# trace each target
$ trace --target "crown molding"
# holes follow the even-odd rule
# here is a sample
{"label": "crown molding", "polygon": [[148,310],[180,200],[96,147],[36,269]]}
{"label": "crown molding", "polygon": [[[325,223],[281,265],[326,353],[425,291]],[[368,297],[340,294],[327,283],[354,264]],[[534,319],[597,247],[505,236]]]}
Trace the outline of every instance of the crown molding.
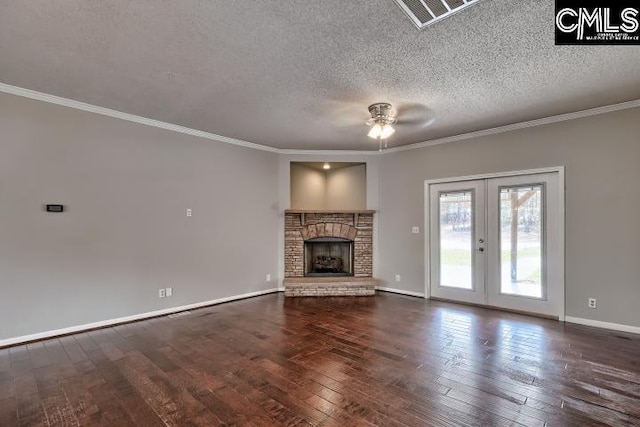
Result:
{"label": "crown molding", "polygon": [[293,149],[281,149],[223,136],[170,123],[147,118],[65,98],[6,84],[0,82],[0,92],[28,98],[102,115],[127,121],[228,144],[285,155],[341,155],[374,156],[397,152],[419,149],[437,145],[477,138],[523,129],[577,119],[591,116],[640,107],[640,99],[636,100],[569,113],[478,131],[396,147],[389,148],[383,151],[373,150],[315,150]]}
{"label": "crown molding", "polygon": [[457,135],[455,136],[426,141],[399,147],[392,147],[383,152],[388,153],[413,150],[448,143],[487,136],[523,129],[551,124],[566,121],[602,114],[640,107],[640,99],[631,101],[574,112],[544,118],[535,120],[517,123],[494,128]]}
{"label": "crown molding", "polygon": [[2,92],[71,108],[136,123],[171,131],[220,142],[269,152],[278,153],[279,149],[219,135],[174,124],[118,111],[53,95],[5,84],[0,82],[0,92]]}
{"label": "crown molding", "polygon": [[320,155],[324,156],[339,155],[344,156],[348,155],[359,156],[375,156],[379,155],[384,154],[384,151],[381,152],[377,150],[312,150],[290,149],[279,149],[278,153],[285,155]]}

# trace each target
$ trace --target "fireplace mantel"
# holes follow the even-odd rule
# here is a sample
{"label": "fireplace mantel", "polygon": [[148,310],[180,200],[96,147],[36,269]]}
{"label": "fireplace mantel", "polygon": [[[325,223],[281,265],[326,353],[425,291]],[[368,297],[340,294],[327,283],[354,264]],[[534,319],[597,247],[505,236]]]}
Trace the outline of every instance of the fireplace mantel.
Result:
{"label": "fireplace mantel", "polygon": [[327,214],[325,215],[340,214],[353,215],[353,221],[356,225],[358,222],[359,215],[372,215],[377,211],[373,210],[301,210],[287,209],[284,214],[299,214],[301,217],[301,224],[306,226],[306,215]]}
{"label": "fireplace mantel", "polygon": [[303,214],[301,213],[308,214],[366,214],[372,214],[376,212],[376,210],[303,210],[287,209],[284,214]]}

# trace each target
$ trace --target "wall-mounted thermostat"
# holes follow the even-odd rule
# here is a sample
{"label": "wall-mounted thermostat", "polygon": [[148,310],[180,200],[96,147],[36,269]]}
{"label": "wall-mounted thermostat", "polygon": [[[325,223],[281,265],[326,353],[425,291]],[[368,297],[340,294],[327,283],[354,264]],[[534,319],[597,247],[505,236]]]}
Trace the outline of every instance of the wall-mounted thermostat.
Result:
{"label": "wall-mounted thermostat", "polygon": [[56,213],[65,211],[64,210],[64,205],[58,204],[47,204],[46,207],[46,211],[49,212],[56,212]]}

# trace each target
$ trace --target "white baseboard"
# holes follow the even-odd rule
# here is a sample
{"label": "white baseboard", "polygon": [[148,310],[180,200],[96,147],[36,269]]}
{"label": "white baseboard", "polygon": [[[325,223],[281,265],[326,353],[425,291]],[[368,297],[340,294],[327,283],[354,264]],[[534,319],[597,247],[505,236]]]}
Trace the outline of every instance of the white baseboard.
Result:
{"label": "white baseboard", "polygon": [[565,319],[566,322],[570,323],[601,328],[618,331],[640,334],[640,327],[606,322],[599,321],[581,318],[566,316]]}
{"label": "white baseboard", "polygon": [[277,287],[277,292],[285,292],[285,287],[279,287],[278,289]]}
{"label": "white baseboard", "polygon": [[254,292],[202,302],[144,313],[75,326],[59,329],[28,335],[0,340],[0,348],[19,344],[27,342],[45,339],[57,336],[71,334],[93,329],[107,327],[119,324],[185,311],[242,299],[278,292],[278,288]]}
{"label": "white baseboard", "polygon": [[401,290],[392,288],[382,287],[377,287],[376,289],[381,291],[399,294],[416,297],[423,298],[425,297],[425,294],[416,292]]}

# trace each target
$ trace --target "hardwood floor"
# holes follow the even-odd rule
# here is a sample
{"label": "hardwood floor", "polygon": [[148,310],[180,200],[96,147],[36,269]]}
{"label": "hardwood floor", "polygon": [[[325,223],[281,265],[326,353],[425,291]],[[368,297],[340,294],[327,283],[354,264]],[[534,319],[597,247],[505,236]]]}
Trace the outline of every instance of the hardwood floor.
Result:
{"label": "hardwood floor", "polygon": [[201,309],[177,318],[164,317],[0,350],[0,426],[372,426],[559,426],[640,425],[640,336],[602,330],[476,308],[382,293],[375,297],[346,297],[290,299],[274,294]]}

